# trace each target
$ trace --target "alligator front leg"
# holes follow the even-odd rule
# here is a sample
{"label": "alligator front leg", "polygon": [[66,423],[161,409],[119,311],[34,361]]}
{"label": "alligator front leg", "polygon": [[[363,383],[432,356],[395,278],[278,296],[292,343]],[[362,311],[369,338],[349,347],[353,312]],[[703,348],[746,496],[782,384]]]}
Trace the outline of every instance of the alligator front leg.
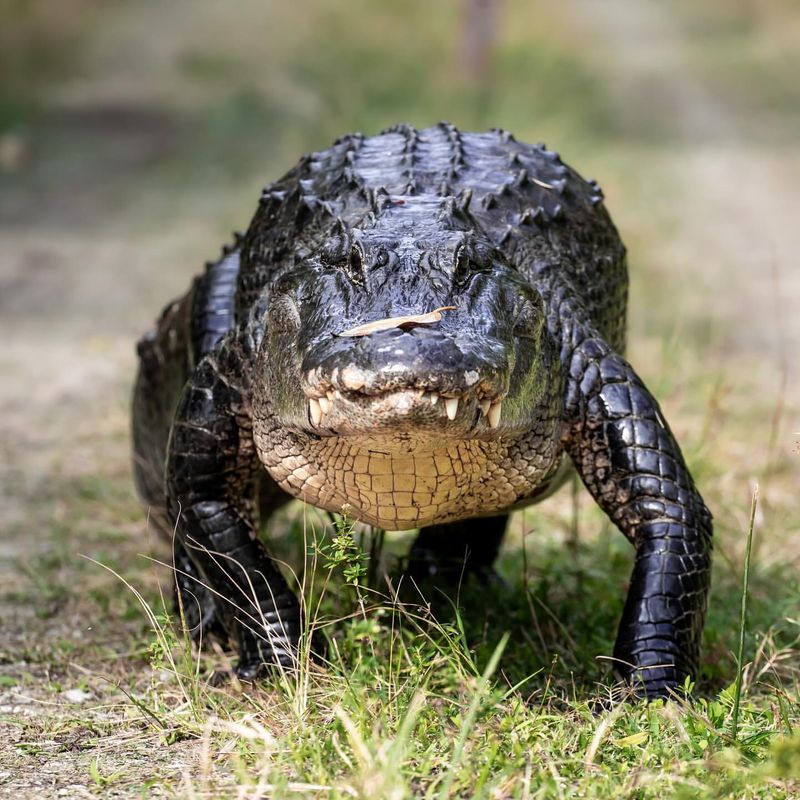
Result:
{"label": "alligator front leg", "polygon": [[213,595],[205,585],[204,581],[195,564],[177,540],[173,544],[173,558],[175,578],[173,603],[175,615],[180,617],[193,641],[199,644],[211,638],[215,638],[225,645],[227,641],[227,632],[219,620]]}
{"label": "alligator front leg", "polygon": [[582,478],[592,495],[636,548],[636,560],[614,652],[616,670],[650,697],[665,696],[688,676],[697,675],[700,644],[709,589],[712,540],[711,516],[693,483],[678,446],[656,402],[629,364],[598,337],[586,339],[574,352],[570,365],[567,406],[572,415],[567,446]]}
{"label": "alligator front leg", "polygon": [[300,634],[300,608],[297,600],[258,537],[257,477],[260,466],[254,448],[246,399],[247,390],[240,377],[250,372],[241,365],[248,355],[232,337],[201,361],[183,391],[174,420],[167,456],[167,507],[180,542],[212,595],[217,615],[231,639],[237,643],[239,658],[237,672],[243,678],[254,678],[268,665],[294,666]]}

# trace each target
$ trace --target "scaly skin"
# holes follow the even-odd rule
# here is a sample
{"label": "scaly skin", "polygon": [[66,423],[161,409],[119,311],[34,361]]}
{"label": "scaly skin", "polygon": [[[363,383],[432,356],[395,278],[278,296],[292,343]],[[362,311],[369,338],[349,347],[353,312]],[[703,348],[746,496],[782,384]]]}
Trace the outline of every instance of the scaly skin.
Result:
{"label": "scaly skin", "polygon": [[[307,158],[266,190],[248,230],[162,316],[155,331],[140,344],[141,365],[134,398],[134,447],[137,484],[165,531],[176,530],[177,587],[197,634],[216,633],[237,643],[240,675],[253,678],[271,665],[293,666],[301,627],[299,604],[257,534],[261,519],[292,496],[336,512],[346,503],[356,518],[390,529],[422,528],[408,560],[411,574],[447,585],[462,567],[486,574],[500,546],[508,510],[545,498],[575,467],[594,498],[636,548],[636,563],[614,653],[618,672],[648,696],[663,696],[697,671],[710,571],[711,520],[657,404],[623,356],[627,283],[625,252],[595,183],[585,181],[542,146],[523,145],[502,131],[468,135],[445,123],[420,132],[403,125],[372,138],[354,134]],[[347,330],[390,318],[420,314],[448,306],[439,322],[346,335]]]}

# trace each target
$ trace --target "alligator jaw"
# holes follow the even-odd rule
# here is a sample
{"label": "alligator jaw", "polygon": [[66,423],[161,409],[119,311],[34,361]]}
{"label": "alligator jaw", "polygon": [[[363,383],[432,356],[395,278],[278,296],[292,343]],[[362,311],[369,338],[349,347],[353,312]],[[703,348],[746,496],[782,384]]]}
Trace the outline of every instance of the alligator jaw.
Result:
{"label": "alligator jaw", "polygon": [[429,430],[434,428],[451,429],[450,422],[462,430],[466,424],[472,429],[494,430],[499,427],[502,417],[503,398],[497,395],[466,391],[458,395],[448,396],[421,388],[403,389],[373,394],[329,388],[323,392],[306,389],[308,418],[313,428],[321,433],[356,434],[388,428],[398,430],[419,428]]}

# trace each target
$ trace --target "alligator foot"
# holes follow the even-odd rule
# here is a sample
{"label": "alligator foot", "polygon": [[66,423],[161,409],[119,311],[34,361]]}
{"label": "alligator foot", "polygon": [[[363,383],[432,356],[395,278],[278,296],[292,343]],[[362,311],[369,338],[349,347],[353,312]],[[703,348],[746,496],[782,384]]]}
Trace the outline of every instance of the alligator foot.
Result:
{"label": "alligator foot", "polygon": [[[250,641],[240,649],[241,656],[234,670],[237,678],[242,681],[253,682],[278,674],[295,671],[299,668],[298,654],[303,645],[298,643],[298,648],[290,651],[284,647],[273,647],[264,640],[253,637],[247,637]],[[328,652],[327,638],[318,630],[314,630],[311,635],[308,654],[311,660],[319,664],[324,663]]]}

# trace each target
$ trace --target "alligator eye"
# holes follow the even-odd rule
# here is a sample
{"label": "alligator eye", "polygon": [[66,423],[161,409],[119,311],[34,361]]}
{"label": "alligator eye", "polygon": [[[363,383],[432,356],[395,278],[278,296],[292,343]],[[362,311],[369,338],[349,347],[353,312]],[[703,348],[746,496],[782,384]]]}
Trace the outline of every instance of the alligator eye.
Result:
{"label": "alligator eye", "polygon": [[351,248],[347,260],[342,265],[349,278],[354,282],[360,285],[364,285],[364,280],[363,253],[360,247],[355,243]]}
{"label": "alligator eye", "polygon": [[462,247],[456,253],[454,269],[454,282],[459,285],[466,283],[472,272],[470,259],[464,247]]}
{"label": "alligator eye", "polygon": [[375,258],[374,262],[374,266],[379,268],[386,266],[389,262],[389,254],[386,249],[381,248],[378,252]]}

